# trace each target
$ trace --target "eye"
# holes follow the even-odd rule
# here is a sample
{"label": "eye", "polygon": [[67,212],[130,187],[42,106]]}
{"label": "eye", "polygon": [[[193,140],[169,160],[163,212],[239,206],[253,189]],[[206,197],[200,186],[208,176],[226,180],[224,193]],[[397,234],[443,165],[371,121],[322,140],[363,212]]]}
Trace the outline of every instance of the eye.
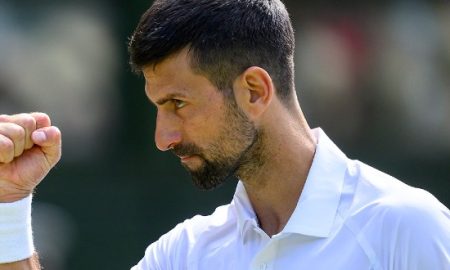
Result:
{"label": "eye", "polygon": [[172,100],[172,101],[175,106],[176,109],[180,109],[184,107],[185,105],[186,107],[186,102],[181,100],[175,99]]}

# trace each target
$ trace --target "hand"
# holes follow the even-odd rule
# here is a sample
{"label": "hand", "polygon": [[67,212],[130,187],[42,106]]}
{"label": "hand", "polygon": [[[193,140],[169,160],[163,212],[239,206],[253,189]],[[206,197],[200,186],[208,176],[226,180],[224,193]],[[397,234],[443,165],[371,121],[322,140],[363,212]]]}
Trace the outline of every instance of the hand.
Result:
{"label": "hand", "polygon": [[28,114],[6,115],[0,115],[0,202],[13,202],[19,200],[28,196],[47,174],[50,170],[59,160],[61,156],[61,134],[58,128],[51,125],[50,117],[43,113],[32,113]]}

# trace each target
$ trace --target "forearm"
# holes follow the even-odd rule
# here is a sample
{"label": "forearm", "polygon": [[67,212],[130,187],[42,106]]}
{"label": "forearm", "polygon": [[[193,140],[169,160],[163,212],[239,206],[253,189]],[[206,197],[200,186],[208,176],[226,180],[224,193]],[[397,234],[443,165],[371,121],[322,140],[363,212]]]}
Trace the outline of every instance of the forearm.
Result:
{"label": "forearm", "polygon": [[33,257],[27,259],[15,262],[3,264],[0,264],[0,270],[41,270],[41,269],[38,257],[36,253],[32,256]]}

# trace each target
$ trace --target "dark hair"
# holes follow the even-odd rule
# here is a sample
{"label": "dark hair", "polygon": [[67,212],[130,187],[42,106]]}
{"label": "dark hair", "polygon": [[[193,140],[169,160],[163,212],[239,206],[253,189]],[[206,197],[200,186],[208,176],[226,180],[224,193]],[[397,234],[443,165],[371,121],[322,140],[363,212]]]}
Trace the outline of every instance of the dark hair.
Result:
{"label": "dark hair", "polygon": [[271,76],[277,91],[278,97],[286,104],[291,104],[293,97],[294,86],[293,72],[294,34],[288,13],[283,4],[280,0],[156,0],[152,6],[144,13],[129,42],[130,63],[135,71],[139,72],[147,65],[156,64],[172,54],[177,52],[186,47],[190,50],[191,66],[195,71],[205,76],[217,87],[221,90],[232,89],[232,84],[236,77],[251,66],[258,66],[266,70]]}

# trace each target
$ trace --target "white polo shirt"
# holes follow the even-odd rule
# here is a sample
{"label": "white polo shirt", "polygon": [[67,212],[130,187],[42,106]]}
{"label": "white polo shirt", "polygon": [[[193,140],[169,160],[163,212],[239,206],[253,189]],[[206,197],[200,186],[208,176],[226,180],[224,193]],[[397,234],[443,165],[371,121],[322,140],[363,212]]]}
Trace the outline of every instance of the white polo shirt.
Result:
{"label": "white polo shirt", "polygon": [[279,234],[270,237],[258,227],[257,219],[248,198],[243,184],[239,182],[232,202],[228,205],[218,207],[211,216],[196,216],[181,223],[148,247],[143,258],[132,270],[226,270],[273,270],[328,270],[333,269],[354,270],[450,270],[450,211],[429,193],[423,190],[411,187],[385,174],[358,161],[349,160],[319,128],[313,131],[319,140],[312,165],[296,208],[285,227]]}

